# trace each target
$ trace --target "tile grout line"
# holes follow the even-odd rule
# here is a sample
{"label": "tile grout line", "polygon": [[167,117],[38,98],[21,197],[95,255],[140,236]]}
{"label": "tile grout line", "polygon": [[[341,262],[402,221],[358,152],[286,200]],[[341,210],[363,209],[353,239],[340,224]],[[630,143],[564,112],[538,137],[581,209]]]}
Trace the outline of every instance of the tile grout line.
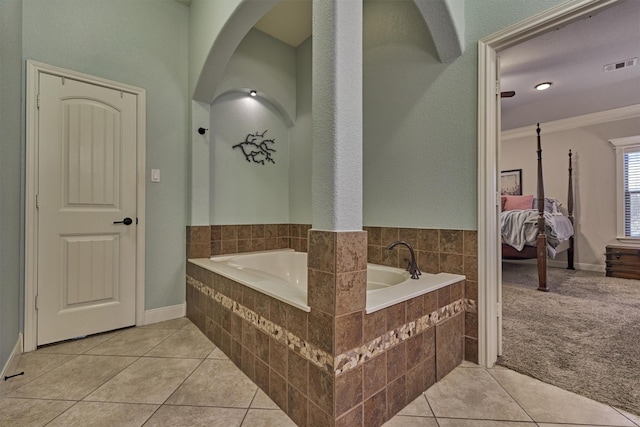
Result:
{"label": "tile grout line", "polygon": [[495,376],[491,373],[491,369],[485,369],[490,376],[509,396],[523,411],[531,420],[533,422],[537,424],[538,426],[538,422],[531,415],[522,405],[512,394],[512,393],[505,388]]}

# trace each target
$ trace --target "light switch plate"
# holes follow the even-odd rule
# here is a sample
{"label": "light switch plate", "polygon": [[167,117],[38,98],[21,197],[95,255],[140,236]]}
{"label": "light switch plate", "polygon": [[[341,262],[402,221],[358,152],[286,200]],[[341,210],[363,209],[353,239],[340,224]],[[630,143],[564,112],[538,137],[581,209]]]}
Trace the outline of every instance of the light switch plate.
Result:
{"label": "light switch plate", "polygon": [[151,169],[151,181],[154,182],[160,182],[160,170],[158,169]]}

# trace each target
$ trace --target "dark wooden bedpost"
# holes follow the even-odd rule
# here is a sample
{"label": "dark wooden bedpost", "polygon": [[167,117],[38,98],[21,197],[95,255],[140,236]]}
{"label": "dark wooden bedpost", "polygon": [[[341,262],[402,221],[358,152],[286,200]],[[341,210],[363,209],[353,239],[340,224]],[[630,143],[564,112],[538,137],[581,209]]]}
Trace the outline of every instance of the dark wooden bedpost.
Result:
{"label": "dark wooden bedpost", "polygon": [[[568,217],[573,227],[574,225],[574,217],[573,213],[574,207],[573,186],[572,181],[572,152],[573,151],[569,150],[568,157],[569,165],[568,174],[569,178],[568,185],[568,199],[567,203],[568,213]],[[569,240],[569,248],[567,252],[567,256],[568,260],[567,269],[574,270],[574,238],[575,230],[573,234]]]}
{"label": "dark wooden bedpost", "polygon": [[537,143],[538,165],[538,183],[537,190],[538,212],[538,224],[537,247],[537,260],[539,285],[538,290],[548,292],[547,281],[547,239],[545,231],[544,206],[545,202],[544,186],[542,164],[542,154],[540,136],[540,127],[538,122],[537,127]]}

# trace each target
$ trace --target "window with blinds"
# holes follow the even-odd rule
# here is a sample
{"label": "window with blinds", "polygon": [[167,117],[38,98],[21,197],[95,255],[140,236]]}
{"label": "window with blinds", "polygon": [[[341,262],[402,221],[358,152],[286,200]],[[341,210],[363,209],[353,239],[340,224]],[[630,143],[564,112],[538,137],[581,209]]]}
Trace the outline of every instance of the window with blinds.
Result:
{"label": "window with blinds", "polygon": [[628,147],[624,149],[624,156],[623,160],[624,164],[623,172],[624,188],[624,223],[625,237],[640,238],[640,146]]}

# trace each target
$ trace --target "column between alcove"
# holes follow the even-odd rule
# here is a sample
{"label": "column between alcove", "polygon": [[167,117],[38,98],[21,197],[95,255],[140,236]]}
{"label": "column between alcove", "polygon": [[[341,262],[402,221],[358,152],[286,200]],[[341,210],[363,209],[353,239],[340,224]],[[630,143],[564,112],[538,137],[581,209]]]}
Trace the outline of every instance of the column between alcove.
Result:
{"label": "column between alcove", "polygon": [[311,308],[308,325],[308,340],[332,356],[333,373],[309,365],[309,388],[308,425],[364,425],[363,370],[361,365],[339,374],[338,358],[363,345],[363,325],[366,300],[367,238],[362,229],[362,2],[330,0],[313,3],[313,151],[312,198],[313,226],[308,235],[308,303]]}

